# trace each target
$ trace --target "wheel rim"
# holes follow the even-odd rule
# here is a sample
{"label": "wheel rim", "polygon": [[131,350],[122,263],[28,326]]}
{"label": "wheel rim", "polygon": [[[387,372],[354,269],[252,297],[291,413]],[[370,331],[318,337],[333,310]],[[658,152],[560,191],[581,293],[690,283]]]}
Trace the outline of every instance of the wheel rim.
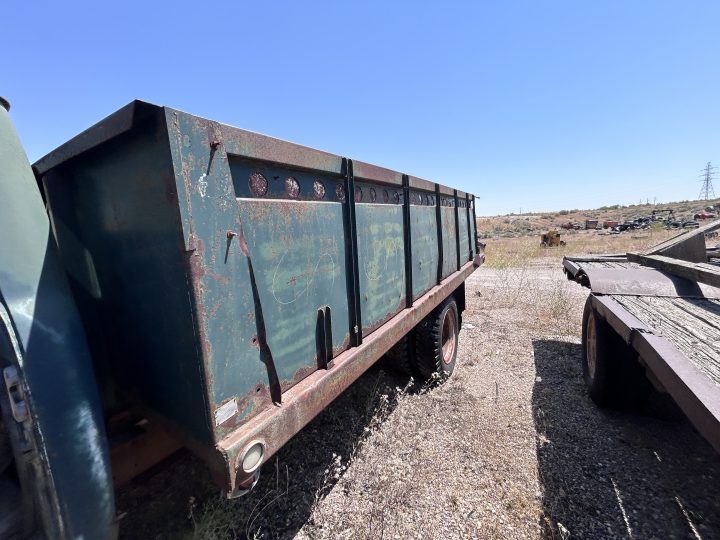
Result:
{"label": "wheel rim", "polygon": [[593,380],[594,378],[597,364],[596,349],[596,322],[594,313],[590,313],[587,323],[586,336],[586,360],[589,379]]}
{"label": "wheel rim", "polygon": [[451,309],[446,312],[442,325],[441,346],[442,359],[445,364],[449,364],[453,361],[457,339],[456,322],[455,312]]}

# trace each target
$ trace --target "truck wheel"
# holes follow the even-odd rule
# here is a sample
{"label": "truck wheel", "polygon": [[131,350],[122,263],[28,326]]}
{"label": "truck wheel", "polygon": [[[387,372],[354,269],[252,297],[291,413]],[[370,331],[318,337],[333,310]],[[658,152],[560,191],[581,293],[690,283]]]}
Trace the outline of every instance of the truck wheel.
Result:
{"label": "truck wheel", "polygon": [[386,353],[386,358],[387,366],[401,374],[410,377],[417,377],[417,369],[411,349],[412,341],[411,339],[412,331],[405,335],[395,346]]}
{"label": "truck wheel", "polygon": [[626,409],[637,405],[645,396],[649,389],[649,382],[645,376],[644,369],[639,363],[637,354],[592,306],[591,296],[586,302],[583,316],[582,339],[583,347],[582,356],[583,376],[591,398],[599,407]]}
{"label": "truck wheel", "polygon": [[437,377],[444,379],[448,378],[453,372],[457,358],[459,325],[460,320],[457,305],[454,299],[450,297],[423,320],[416,328],[414,332],[415,338],[415,348],[417,367],[421,376],[426,379]]}

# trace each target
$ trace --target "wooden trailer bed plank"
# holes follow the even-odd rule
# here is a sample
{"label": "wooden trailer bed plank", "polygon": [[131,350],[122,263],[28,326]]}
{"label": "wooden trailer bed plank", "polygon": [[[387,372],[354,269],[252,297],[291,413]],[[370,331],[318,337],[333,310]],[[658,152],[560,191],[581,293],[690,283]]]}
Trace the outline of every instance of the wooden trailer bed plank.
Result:
{"label": "wooden trailer bed plank", "polygon": [[626,310],[649,327],[654,333],[671,341],[693,364],[716,384],[720,386],[720,301],[708,299],[613,295],[614,299]]}

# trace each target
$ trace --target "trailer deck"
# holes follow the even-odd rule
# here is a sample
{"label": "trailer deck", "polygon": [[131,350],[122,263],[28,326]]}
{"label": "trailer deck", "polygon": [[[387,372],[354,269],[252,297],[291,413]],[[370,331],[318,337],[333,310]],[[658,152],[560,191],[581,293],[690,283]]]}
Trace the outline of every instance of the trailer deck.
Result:
{"label": "trailer deck", "polygon": [[[715,264],[716,250],[704,247],[704,234],[720,227],[720,223],[714,222],[642,253],[615,254],[592,257],[567,257],[562,260],[567,277],[590,289],[589,309],[613,330],[639,357],[639,361],[653,385],[668,392],[699,431],[716,449],[720,452],[720,286],[720,268]],[[584,332],[584,352],[588,350]]]}
{"label": "trailer deck", "polygon": [[720,301],[712,299],[612,295],[612,298],[616,301],[627,311],[648,326],[654,334],[667,339],[699,369],[715,383],[720,385]]}

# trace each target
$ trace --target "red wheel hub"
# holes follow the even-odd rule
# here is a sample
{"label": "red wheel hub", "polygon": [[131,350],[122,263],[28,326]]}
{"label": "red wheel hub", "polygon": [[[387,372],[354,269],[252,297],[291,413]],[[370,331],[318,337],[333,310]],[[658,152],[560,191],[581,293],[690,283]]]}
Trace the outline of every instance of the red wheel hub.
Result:
{"label": "red wheel hub", "polygon": [[442,359],[445,364],[450,364],[453,360],[455,353],[457,338],[457,319],[454,311],[451,309],[446,312],[442,325],[441,342],[441,349]]}

